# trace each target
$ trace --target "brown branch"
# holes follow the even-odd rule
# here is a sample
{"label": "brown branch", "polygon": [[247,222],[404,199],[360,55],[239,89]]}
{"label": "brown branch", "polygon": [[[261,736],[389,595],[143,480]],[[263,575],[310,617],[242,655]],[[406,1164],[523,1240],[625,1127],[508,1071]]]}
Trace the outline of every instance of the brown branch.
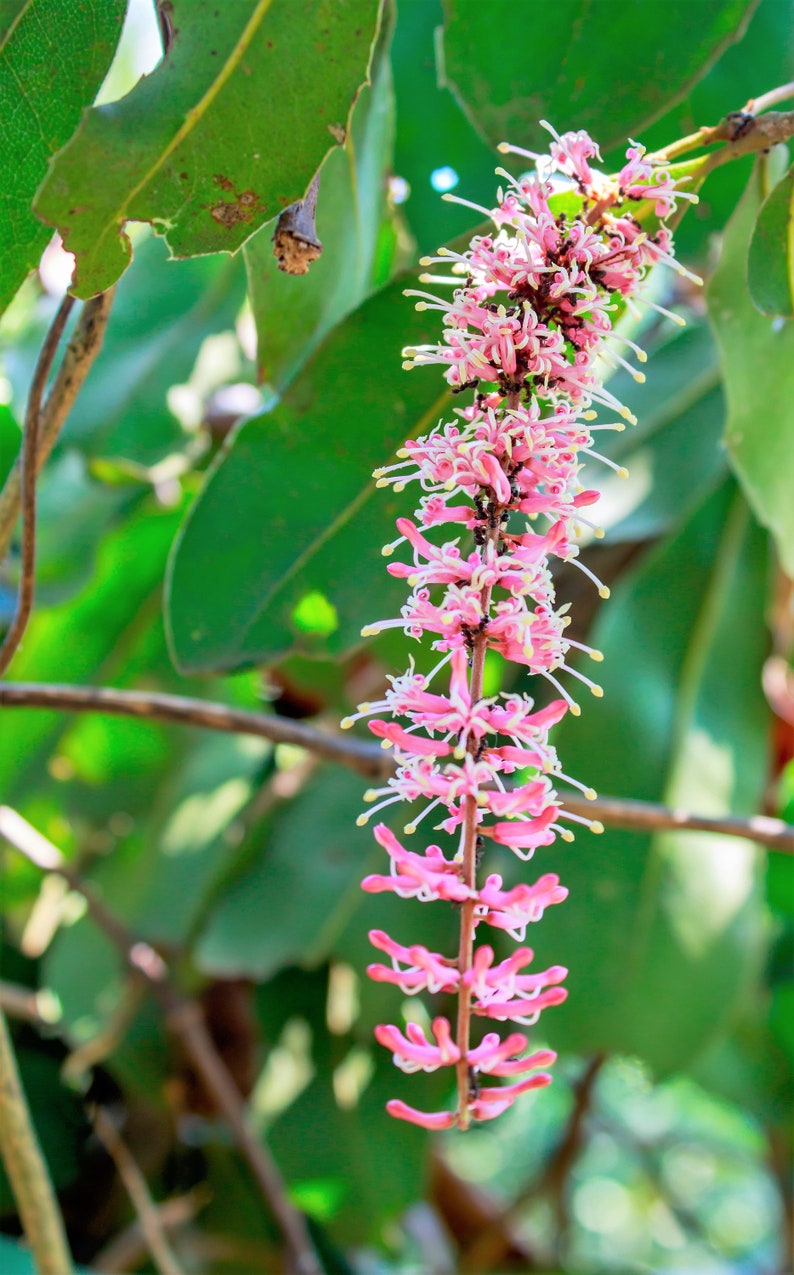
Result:
{"label": "brown branch", "polygon": [[[719,150],[704,158],[702,175],[723,164],[746,154],[762,152],[777,144],[788,141],[794,134],[794,111],[751,114],[746,109],[729,113],[716,126],[703,126],[695,132],[649,155],[647,159],[660,163],[666,163],[694,150],[722,144]],[[774,90],[757,101],[763,102],[782,90]],[[789,90],[784,96],[791,96],[791,86],[784,86]]]}
{"label": "brown branch", "polygon": [[21,573],[14,616],[0,648],[0,677],[5,672],[22,639],[32,610],[35,584],[36,483],[43,396],[57,349],[74,302],[72,297],[66,296],[62,302],[47,334],[37,362],[29,394],[19,464],[19,481],[23,516]]}
{"label": "brown branch", "polygon": [[605,797],[592,801],[576,796],[565,794],[564,807],[574,813],[586,815],[612,827],[646,831],[699,831],[750,840],[786,854],[794,854],[794,827],[779,819],[760,815],[743,818],[732,816],[706,816],[668,808],[662,805],[629,799]]}
{"label": "brown branch", "polygon": [[13,1018],[17,1018],[43,1028],[52,1029],[58,1022],[60,1013],[54,996],[45,990],[37,992],[27,987],[0,979],[0,1011]]}
{"label": "brown branch", "polygon": [[[395,767],[391,754],[373,743],[350,736],[332,734],[313,726],[268,714],[236,709],[214,702],[156,692],[133,691],[68,685],[0,682],[0,706],[39,708],[57,711],[96,712],[107,714],[154,719],[267,738],[275,743],[296,744],[324,758],[344,764],[369,777],[388,777]],[[607,826],[647,831],[676,830],[700,831],[748,839],[779,853],[794,854],[794,826],[775,818],[758,815],[747,818],[704,816],[638,800],[604,797],[591,802],[576,795],[564,795],[565,809],[598,820]]]}
{"label": "brown branch", "polygon": [[15,683],[0,683],[0,705],[40,708],[62,711],[92,711],[106,714],[154,719],[202,727],[224,732],[245,734],[302,747],[322,757],[342,763],[369,777],[387,776],[392,770],[392,760],[377,746],[350,736],[334,735],[304,723],[268,714],[233,708],[220,703],[156,692],[133,691],[55,684]]}
{"label": "brown branch", "polygon": [[[36,451],[36,474],[40,471],[49,455],[102,344],[113,297],[112,289],[88,301],[84,306],[74,332],[68,344],[45,405],[41,408]],[[10,472],[0,495],[0,560],[6,555],[22,504],[22,466],[18,460]],[[67,297],[62,305],[71,307],[74,298]]]}
{"label": "brown branch", "polygon": [[87,912],[117,949],[132,972],[143,976],[164,1013],[167,1026],[180,1040],[187,1054],[227,1121],[285,1241],[290,1275],[322,1275],[322,1267],[313,1245],[304,1217],[291,1204],[285,1183],[268,1147],[253,1135],[246,1121],[243,1100],[207,1029],[200,1007],[179,992],[161,955],[148,944],[132,935],[88,883],[66,862],[60,850],[10,807],[0,806],[0,834],[32,863],[45,871],[56,872],[85,900]]}
{"label": "brown branch", "polygon": [[[136,1219],[123,1231],[108,1242],[92,1260],[91,1269],[101,1272],[105,1275],[120,1275],[141,1265],[146,1256],[147,1248],[140,1221]],[[203,1206],[209,1202],[210,1194],[206,1186],[199,1186],[182,1195],[175,1196],[153,1206],[160,1229],[166,1232],[182,1228],[192,1221]]]}
{"label": "brown branch", "polygon": [[39,1275],[72,1275],[73,1267],[61,1217],[47,1167],[40,1148],[20,1078],[13,1048],[4,1015],[0,1012],[0,1152],[17,1205],[20,1218]]}
{"label": "brown branch", "polygon": [[184,1275],[166,1235],[143,1173],[110,1117],[101,1107],[96,1107],[93,1114],[93,1126],[98,1138],[111,1158],[123,1183],[137,1216],[146,1246],[159,1275]]}

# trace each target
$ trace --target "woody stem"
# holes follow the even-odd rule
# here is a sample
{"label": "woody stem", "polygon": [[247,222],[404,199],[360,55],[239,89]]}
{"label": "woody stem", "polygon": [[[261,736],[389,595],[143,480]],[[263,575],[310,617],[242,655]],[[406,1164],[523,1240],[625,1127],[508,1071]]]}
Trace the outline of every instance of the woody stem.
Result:
{"label": "woody stem", "polygon": [[[469,897],[462,905],[458,967],[460,975],[456,1043],[461,1056],[457,1064],[458,1124],[463,1130],[469,1125],[469,1066],[468,1061],[471,1013],[471,987],[464,982],[464,976],[472,968],[474,932],[475,928],[474,918],[475,900]],[[462,862],[461,876],[464,883],[472,892],[476,889],[477,812],[478,808],[476,796],[470,795],[465,798],[465,814],[462,844]],[[482,696],[485,655],[487,647],[486,635],[482,632],[474,639],[470,685],[472,707]],[[491,589],[483,591],[483,614],[487,614]]]}
{"label": "woody stem", "polygon": [[[458,1126],[463,1130],[469,1127],[470,1081],[468,1057],[470,1045],[471,1005],[471,988],[463,979],[472,968],[475,925],[475,899],[469,898],[462,905],[458,965],[460,975],[456,1043],[460,1056],[456,1066],[458,1102],[457,1109]],[[462,840],[462,855],[461,878],[470,891],[475,891],[477,883],[478,804],[476,796],[470,794],[465,800]],[[485,659],[487,648],[487,629],[475,635],[472,645],[470,696],[473,708],[482,697]],[[499,539],[501,527],[500,518],[503,509],[494,500],[490,522],[497,524],[490,529],[484,550]],[[483,589],[481,597],[481,610],[483,617],[489,616],[492,588],[488,586]],[[517,408],[521,395],[516,391],[508,396],[505,406],[507,410]],[[469,744],[470,751],[477,746],[473,739]]]}

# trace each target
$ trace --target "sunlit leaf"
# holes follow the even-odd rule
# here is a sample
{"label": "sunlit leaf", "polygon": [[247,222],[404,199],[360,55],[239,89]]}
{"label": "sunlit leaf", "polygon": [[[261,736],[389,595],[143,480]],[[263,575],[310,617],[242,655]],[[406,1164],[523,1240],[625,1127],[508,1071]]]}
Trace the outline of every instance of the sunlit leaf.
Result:
{"label": "sunlit leaf", "polygon": [[381,33],[375,53],[371,86],[362,89],[353,111],[350,134],[344,146],[331,151],[322,167],[317,219],[318,236],[324,251],[306,276],[291,276],[279,270],[273,252],[271,227],[266,227],[249,241],[244,249],[252,308],[257,330],[259,376],[280,391],[286,386],[326,333],[373,290],[373,276],[378,265],[376,254],[386,209],[386,183],[391,166],[394,126],[393,94],[388,53],[391,29],[389,24]]}
{"label": "sunlit leaf", "polygon": [[[91,104],[110,65],[123,22],[127,0],[87,0],[77,5],[71,0],[49,0],[45,10],[33,0],[7,0],[0,14],[0,188],[3,192],[0,204],[0,314],[4,310],[30,270],[35,267],[53,232],[35,216],[30,206],[54,154],[67,142],[79,124],[82,110]],[[95,173],[91,183],[97,187]]]}
{"label": "sunlit leaf", "polygon": [[248,0],[220,5],[214,0],[174,0],[168,9],[173,41],[162,63],[118,103],[92,109],[84,118],[76,135],[57,159],[36,201],[38,215],[60,230],[67,248],[77,255],[74,294],[85,298],[112,285],[129,263],[132,248],[123,228],[128,220],[150,221],[164,234],[175,257],[235,250],[260,226],[304,193],[316,168],[346,126],[351,103],[366,74],[378,12],[377,0]]}
{"label": "sunlit leaf", "polygon": [[401,294],[405,278],[384,289],[355,312],[329,336],[273,411],[245,422],[225,455],[218,459],[177,540],[169,571],[167,614],[174,660],[181,671],[229,669],[284,654],[301,635],[293,613],[307,593],[320,592],[333,604],[340,622],[324,644],[328,653],[341,653],[357,643],[363,624],[394,612],[396,592],[376,549],[392,536],[393,519],[405,503],[382,490],[375,493],[371,470],[387,461],[406,436],[432,428],[450,401],[443,381],[431,370],[402,371],[400,351],[406,344],[432,339],[437,328],[433,315],[417,314]]}

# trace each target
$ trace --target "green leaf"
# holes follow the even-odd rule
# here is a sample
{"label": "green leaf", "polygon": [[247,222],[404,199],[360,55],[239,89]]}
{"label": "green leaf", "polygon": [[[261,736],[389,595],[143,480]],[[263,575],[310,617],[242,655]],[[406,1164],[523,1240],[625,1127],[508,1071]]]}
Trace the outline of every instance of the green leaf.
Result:
{"label": "green leaf", "polygon": [[169,261],[166,244],[152,236],[136,246],[135,261],[120,284],[105,342],[71,413],[63,437],[77,443],[87,455],[118,458],[149,466],[183,446],[187,438],[165,400],[170,386],[188,381],[204,338],[226,329],[232,329],[246,294],[242,261],[208,257],[182,262]]}
{"label": "green leaf", "polygon": [[391,169],[394,126],[393,92],[388,54],[390,29],[382,30],[375,56],[371,87],[364,87],[356,103],[346,144],[331,151],[322,167],[317,220],[318,236],[323,245],[323,254],[312,266],[307,276],[293,277],[279,270],[273,252],[271,228],[266,227],[247,243],[244,250],[258,343],[259,377],[281,392],[331,328],[359,304],[373,289],[379,234],[384,219],[387,176]]}
{"label": "green leaf", "polygon": [[608,523],[607,541],[650,539],[668,533],[697,505],[725,472],[726,464],[720,441],[724,419],[724,402],[716,347],[707,323],[695,320],[686,328],[666,332],[657,347],[644,342],[650,358],[645,366],[646,382],[639,385],[624,371],[610,379],[609,390],[637,416],[639,424],[622,432],[599,434],[598,451],[629,470],[628,481],[589,465],[587,482],[602,490],[604,501],[599,517]]}
{"label": "green leaf", "polygon": [[781,315],[787,318],[794,318],[794,166],[792,166],[767,197],[760,210],[751,236],[748,259],[748,284],[751,297],[757,309],[763,314],[769,316]]}
{"label": "green leaf", "polygon": [[363,801],[361,776],[325,768],[293,801],[277,813],[254,862],[223,892],[201,934],[195,956],[203,972],[224,977],[249,977],[262,981],[294,962],[310,967],[325,958],[350,912],[358,906],[360,880],[373,847],[372,832],[355,827],[354,818]]}
{"label": "green leaf", "polygon": [[[4,194],[0,206],[0,314],[5,309],[31,269],[35,267],[53,232],[32,213],[31,203],[46,174],[49,160],[69,140],[79,123],[82,110],[91,104],[108,70],[120,34],[127,0],[88,0],[75,6],[74,0],[20,0],[0,8],[0,188]],[[89,181],[98,187],[95,171]]]}
{"label": "green leaf", "polygon": [[[555,741],[565,769],[605,795],[643,799],[715,815],[756,811],[765,780],[767,712],[760,689],[760,671],[767,650],[762,621],[765,592],[766,545],[739,496],[723,485],[676,535],[619,587],[603,611],[591,641],[606,655],[599,672],[605,698],[584,704],[581,719],[565,719]],[[543,1020],[554,1044],[579,1051],[602,1050],[640,1055],[662,1073],[684,1065],[723,1029],[757,969],[762,926],[753,846],[727,837],[690,833],[646,835],[608,830],[601,838],[582,831],[574,849],[538,859],[539,870],[556,870],[572,893],[564,905],[549,912],[531,937],[540,962],[559,962],[570,967],[568,1003]]]}
{"label": "green leaf", "polygon": [[794,501],[790,498],[794,485],[794,324],[761,316],[753,304],[744,277],[747,247],[761,201],[760,172],[757,168],[727,229],[719,266],[707,290],[708,313],[720,348],[728,410],[725,437],[729,458],[759,521],[771,531],[785,569],[794,574]]}
{"label": "green leaf", "polygon": [[[559,131],[586,128],[605,149],[634,135],[679,99],[705,72],[727,44],[737,38],[755,5],[747,0],[702,0],[695,8],[686,0],[649,5],[643,0],[626,0],[617,16],[586,0],[560,0],[552,6],[517,6],[510,0],[494,0],[489,6],[487,22],[478,20],[467,0],[444,0],[446,23],[443,39],[444,78],[481,134],[494,146],[505,140],[518,144],[547,147],[549,137],[537,122],[546,118]],[[532,50],[524,56],[510,57],[512,49]]]}
{"label": "green leaf", "polygon": [[494,155],[474,129],[449,90],[438,83],[434,42],[443,20],[441,0],[398,4],[398,17],[392,52],[398,124],[395,151],[395,173],[408,184],[407,200],[399,208],[417,242],[419,253],[434,252],[438,245],[471,228],[474,215],[470,209],[442,201],[440,191],[433,186],[433,175],[448,168],[460,182],[453,188],[473,199],[494,189]]}
{"label": "green leaf", "polygon": [[[125,653],[125,641],[139,626],[161,583],[166,552],[178,521],[179,511],[156,508],[148,501],[137,508],[121,529],[106,536],[96,552],[96,564],[91,580],[72,602],[35,614],[10,670],[14,678],[34,681],[91,681],[101,667],[109,679]],[[8,796],[38,773],[44,753],[62,727],[63,719],[60,714],[19,709],[3,709],[3,727],[14,740],[14,748],[0,752],[0,782]]]}
{"label": "green leaf", "polygon": [[401,279],[369,300],[328,337],[274,411],[245,422],[226,454],[218,458],[176,541],[169,569],[166,610],[170,644],[177,667],[183,672],[229,669],[273,658],[289,649],[301,634],[292,614],[304,596],[318,591],[335,606],[340,624],[317,649],[336,654],[357,644],[362,624],[395,612],[400,597],[376,549],[393,536],[393,518],[405,508],[403,499],[373,488],[371,469],[386,462],[406,437],[434,426],[450,397],[434,368],[404,372],[399,355],[403,346],[433,339],[439,329],[434,314],[416,314],[400,293],[408,279]]}
{"label": "green leaf", "polygon": [[89,111],[74,138],[57,159],[36,201],[39,215],[60,230],[67,248],[77,255],[74,294],[85,298],[112,285],[129,263],[132,249],[123,227],[128,220],[150,221],[164,234],[175,257],[235,250],[257,229],[303,193],[340,130],[346,127],[350,106],[366,74],[379,6],[372,0],[239,0],[221,5],[214,0],[173,0],[170,10],[174,41],[162,63],[121,101]]}
{"label": "green leaf", "polygon": [[[5,1275],[37,1275],[37,1270],[29,1250],[19,1242],[5,1236],[0,1235],[0,1262]],[[87,1268],[75,1266],[75,1275],[91,1275]]]}

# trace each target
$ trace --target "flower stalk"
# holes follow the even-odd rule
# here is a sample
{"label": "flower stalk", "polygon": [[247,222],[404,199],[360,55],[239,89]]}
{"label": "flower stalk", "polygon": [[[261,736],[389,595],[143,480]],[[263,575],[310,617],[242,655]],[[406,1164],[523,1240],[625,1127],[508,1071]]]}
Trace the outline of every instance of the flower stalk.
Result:
{"label": "flower stalk", "polygon": [[[397,771],[384,787],[364,794],[374,808],[358,821],[400,802],[424,803],[402,830],[409,837],[432,812],[444,812],[436,829],[458,840],[451,858],[435,843],[419,854],[406,848],[385,823],[376,825],[375,836],[390,858],[390,873],[365,877],[364,890],[452,904],[460,910],[460,939],[456,958],[401,944],[381,931],[370,932],[371,943],[392,961],[369,966],[369,976],[412,995],[423,991],[457,996],[457,1023],[436,1017],[430,1040],[416,1023],[379,1026],[375,1034],[404,1071],[455,1068],[457,1099],[454,1111],[424,1112],[392,1099],[390,1114],[432,1130],[493,1118],[509,1108],[521,1093],[550,1083],[551,1050],[526,1054],[526,1034],[489,1031],[472,1043],[476,1019],[533,1026],[543,1009],[565,1000],[563,966],[527,974],[534,953],[523,945],[527,928],[568,895],[555,873],[506,889],[498,872],[477,881],[485,842],[524,861],[559,838],[572,841],[571,822],[601,833],[601,823],[567,809],[555,785],[572,785],[594,800],[594,791],[562,771],[548,732],[567,713],[580,714],[568,677],[598,696],[602,688],[566,660],[573,647],[599,661],[600,653],[566,638],[569,616],[556,605],[550,562],[554,557],[580,567],[604,598],[610,592],[579,559],[578,533],[599,493],[584,486],[579,475],[586,457],[626,473],[593,448],[598,429],[619,430],[635,419],[603,384],[608,369],[623,366],[639,381],[645,377],[625,355],[645,361],[644,351],[613,329],[613,315],[640,302],[669,314],[642,297],[641,284],[653,264],[676,264],[664,220],[684,197],[669,170],[651,165],[633,142],[621,173],[609,179],[590,167],[598,148],[583,131],[554,139],[546,156],[519,151],[536,169],[518,179],[497,168],[506,183],[493,210],[477,209],[494,222],[495,234],[475,237],[462,255],[444,249],[421,263],[450,273],[420,276],[423,283],[452,290],[451,301],[434,292],[409,290],[420,308],[443,314],[443,338],[436,344],[405,351],[406,367],[438,363],[454,393],[474,390],[473,401],[425,437],[407,441],[395,464],[376,471],[377,484],[401,491],[414,481],[422,492],[414,519],[397,519],[398,538],[383,551],[387,557],[406,545],[410,561],[392,561],[387,570],[413,590],[399,617],[367,625],[364,636],[395,626],[418,640],[428,637],[441,658],[431,673],[394,676],[382,701],[363,704],[342,726],[369,717],[369,729],[396,753]],[[489,649],[546,680],[556,697],[539,709],[526,694],[484,697],[484,672]],[[523,946],[501,961],[490,942],[475,946],[481,925],[506,932]],[[633,214],[640,205],[652,210],[658,229],[652,235]],[[435,532],[452,524],[459,535],[439,542]]]}

